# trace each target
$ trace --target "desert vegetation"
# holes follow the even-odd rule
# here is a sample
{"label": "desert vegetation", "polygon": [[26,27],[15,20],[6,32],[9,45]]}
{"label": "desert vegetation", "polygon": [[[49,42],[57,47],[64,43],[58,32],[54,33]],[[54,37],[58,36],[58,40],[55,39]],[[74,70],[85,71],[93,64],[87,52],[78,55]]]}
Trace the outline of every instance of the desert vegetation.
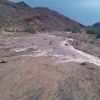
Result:
{"label": "desert vegetation", "polygon": [[28,26],[25,30],[25,32],[31,33],[35,33],[35,30],[31,27],[33,26]]}
{"label": "desert vegetation", "polygon": [[66,28],[64,31],[75,33],[79,32],[79,29],[73,28]]}
{"label": "desert vegetation", "polygon": [[86,29],[87,34],[93,34],[98,38],[100,38],[100,28],[95,28],[91,27]]}

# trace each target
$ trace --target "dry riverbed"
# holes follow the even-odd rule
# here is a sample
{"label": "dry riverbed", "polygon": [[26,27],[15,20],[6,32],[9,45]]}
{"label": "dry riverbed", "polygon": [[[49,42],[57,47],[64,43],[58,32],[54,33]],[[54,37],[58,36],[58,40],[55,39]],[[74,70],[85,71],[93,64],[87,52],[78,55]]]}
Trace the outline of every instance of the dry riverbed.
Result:
{"label": "dry riverbed", "polygon": [[18,37],[18,36],[14,37],[10,36],[11,37],[0,37],[0,90],[0,96],[1,100],[100,100],[100,58],[77,49],[73,46],[72,45],[75,40],[75,39],[67,37],[62,36],[58,36],[47,34],[36,34],[32,36],[22,36]]}

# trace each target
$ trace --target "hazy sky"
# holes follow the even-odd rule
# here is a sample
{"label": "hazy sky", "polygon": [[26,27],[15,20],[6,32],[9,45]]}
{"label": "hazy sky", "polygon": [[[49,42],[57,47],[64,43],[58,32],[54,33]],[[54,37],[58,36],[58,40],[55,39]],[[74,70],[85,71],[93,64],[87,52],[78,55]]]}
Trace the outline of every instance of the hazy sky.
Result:
{"label": "hazy sky", "polygon": [[[33,7],[38,7],[42,6],[43,7],[47,7],[51,9],[55,10],[61,13],[61,14],[65,14],[64,15],[69,17],[85,25],[93,24],[94,23],[99,21],[100,23],[100,0],[22,0],[24,1]],[[17,2],[19,1],[23,1],[21,0],[10,0],[13,1]]]}

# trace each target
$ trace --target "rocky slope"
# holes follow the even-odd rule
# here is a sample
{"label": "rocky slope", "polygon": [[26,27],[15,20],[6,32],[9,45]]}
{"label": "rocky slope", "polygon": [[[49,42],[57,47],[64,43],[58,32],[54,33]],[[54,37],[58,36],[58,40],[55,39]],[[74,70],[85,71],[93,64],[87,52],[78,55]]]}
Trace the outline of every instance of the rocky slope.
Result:
{"label": "rocky slope", "polygon": [[8,26],[10,26],[10,29],[15,30],[19,30],[17,29],[24,30],[25,32],[26,27],[29,31],[30,30],[44,31],[48,30],[49,31],[56,30],[60,31],[58,30],[66,30],[70,28],[73,28],[78,30],[84,27],[82,26],[84,25],[82,25],[75,21],[58,13],[58,12],[53,11],[47,8],[40,7],[36,8],[31,8],[30,6],[23,2],[16,3],[5,0],[5,1],[0,0],[0,25],[2,29],[2,27],[6,27],[7,30]]}
{"label": "rocky slope", "polygon": [[98,22],[94,24],[91,26],[95,28],[100,28],[100,22]]}

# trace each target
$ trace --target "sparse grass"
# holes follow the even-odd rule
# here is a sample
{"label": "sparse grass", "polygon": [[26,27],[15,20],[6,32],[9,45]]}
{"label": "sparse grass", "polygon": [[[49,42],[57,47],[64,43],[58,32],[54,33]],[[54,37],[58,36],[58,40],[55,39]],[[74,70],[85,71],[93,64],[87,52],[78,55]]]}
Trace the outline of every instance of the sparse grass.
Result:
{"label": "sparse grass", "polygon": [[64,31],[75,33],[79,32],[79,30],[75,28],[66,28]]}

